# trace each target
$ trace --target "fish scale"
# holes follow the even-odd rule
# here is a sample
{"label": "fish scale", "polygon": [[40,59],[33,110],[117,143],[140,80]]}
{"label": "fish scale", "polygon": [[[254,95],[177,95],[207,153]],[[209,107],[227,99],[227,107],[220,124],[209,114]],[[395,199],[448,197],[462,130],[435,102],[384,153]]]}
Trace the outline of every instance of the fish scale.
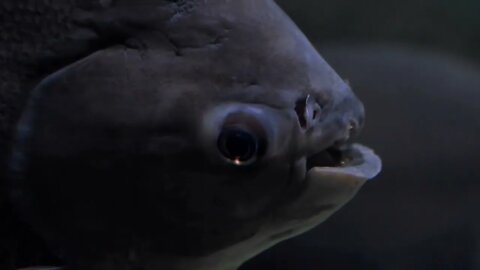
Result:
{"label": "fish scale", "polygon": [[79,8],[86,9],[100,8],[98,1],[88,0],[1,0],[0,5],[0,78],[1,82],[0,95],[0,159],[4,160],[9,151],[8,146],[11,141],[10,135],[14,125],[18,118],[29,92],[38,81],[58,68],[70,62],[79,56],[88,53],[83,51],[89,47],[75,46],[85,35],[74,35],[82,29],[74,23],[74,14]]}
{"label": "fish scale", "polygon": [[[101,34],[97,33],[96,23],[103,23],[101,14],[96,12],[110,11],[109,6],[113,1],[97,0],[1,0],[0,4],[0,77],[1,81],[0,98],[0,159],[3,159],[8,152],[7,146],[13,125],[18,119],[22,107],[30,91],[41,79],[59,69],[104,47],[102,38],[106,39],[111,38],[111,29],[104,30]],[[174,4],[178,13],[187,12],[192,9],[192,3],[188,1],[168,1]],[[131,5],[129,1],[122,1],[122,4]],[[86,22],[84,16],[94,20]],[[159,1],[159,5],[165,1]]]}
{"label": "fish scale", "polygon": [[[1,0],[0,5],[0,214],[2,218],[11,221],[1,226],[0,245],[0,254],[16,257],[17,251],[12,247],[17,246],[16,241],[8,241],[17,233],[26,233],[17,229],[23,225],[17,224],[17,218],[13,216],[5,201],[6,193],[4,186],[5,170],[12,143],[12,133],[30,92],[34,87],[36,83],[59,67],[73,60],[77,56],[88,52],[82,52],[81,46],[76,48],[77,52],[72,53],[71,46],[76,41],[70,37],[73,42],[66,42],[71,34],[81,30],[73,22],[75,9],[81,6],[85,8],[95,8],[94,1],[86,0],[79,1],[65,0]],[[0,261],[0,268],[8,270],[9,266],[3,265]],[[59,53],[61,51],[70,52],[70,56]],[[86,35],[76,35],[77,41]],[[29,238],[30,244],[38,240]],[[62,46],[67,48],[62,50]]]}

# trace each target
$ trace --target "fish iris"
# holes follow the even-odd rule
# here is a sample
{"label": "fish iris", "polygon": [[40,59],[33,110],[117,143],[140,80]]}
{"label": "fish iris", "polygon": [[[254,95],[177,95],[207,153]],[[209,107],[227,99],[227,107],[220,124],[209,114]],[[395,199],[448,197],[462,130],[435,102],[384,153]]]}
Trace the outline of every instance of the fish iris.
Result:
{"label": "fish iris", "polygon": [[218,142],[218,146],[221,153],[224,157],[237,164],[249,161],[255,157],[257,153],[258,147],[258,141],[256,137],[250,133],[239,129],[227,129],[222,131],[219,137]]}

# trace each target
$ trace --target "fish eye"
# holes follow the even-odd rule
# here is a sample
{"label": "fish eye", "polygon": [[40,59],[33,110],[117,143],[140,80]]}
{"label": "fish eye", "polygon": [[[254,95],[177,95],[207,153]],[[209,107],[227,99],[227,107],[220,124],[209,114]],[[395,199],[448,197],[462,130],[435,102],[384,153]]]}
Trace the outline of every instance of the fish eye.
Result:
{"label": "fish eye", "polygon": [[220,133],[218,138],[217,145],[221,155],[229,162],[237,166],[248,165],[258,160],[264,154],[266,145],[265,140],[254,133],[244,128],[238,127],[229,127],[223,129]]}

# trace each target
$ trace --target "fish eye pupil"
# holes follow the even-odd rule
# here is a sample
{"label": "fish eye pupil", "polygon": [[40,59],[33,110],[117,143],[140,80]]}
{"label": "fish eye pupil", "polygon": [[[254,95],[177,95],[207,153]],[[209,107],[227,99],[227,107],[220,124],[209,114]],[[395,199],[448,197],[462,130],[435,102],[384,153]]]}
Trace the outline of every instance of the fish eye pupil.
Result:
{"label": "fish eye pupil", "polygon": [[222,131],[219,137],[218,142],[218,146],[220,151],[223,156],[236,165],[241,165],[246,162],[250,161],[257,156],[258,148],[258,141],[256,137],[252,134],[246,131],[236,128],[231,129],[226,129]]}

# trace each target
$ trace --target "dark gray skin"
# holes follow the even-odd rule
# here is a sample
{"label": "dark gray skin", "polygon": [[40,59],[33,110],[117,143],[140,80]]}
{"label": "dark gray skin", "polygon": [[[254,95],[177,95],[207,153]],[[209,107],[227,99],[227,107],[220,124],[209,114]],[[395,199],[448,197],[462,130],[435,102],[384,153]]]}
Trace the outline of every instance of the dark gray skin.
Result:
{"label": "dark gray skin", "polygon": [[[385,164],[381,174],[375,183],[365,186],[352,204],[312,232],[280,245],[246,265],[244,269],[312,270],[321,269],[350,269],[361,270],[384,269],[480,269],[480,217],[478,213],[480,188],[478,164],[480,157],[480,145],[477,140],[480,129],[480,66],[472,61],[444,53],[402,45],[380,44],[322,44],[317,47],[329,63],[334,66],[341,76],[349,80],[368,110],[368,128],[362,132],[361,139],[377,150]],[[277,258],[283,258],[280,265]]]}
{"label": "dark gray skin", "polygon": [[[16,132],[16,142],[10,164],[12,173],[12,199],[22,214],[59,254],[71,269],[235,269],[248,259],[279,242],[313,228],[350,200],[364,183],[380,171],[380,160],[372,151],[362,145],[344,146],[364,124],[364,108],[349,87],[319,55],[304,36],[272,0],[212,1],[125,1],[105,2],[86,8],[81,4],[67,8],[74,30],[84,32],[73,36],[81,39],[88,35],[89,42],[71,43],[61,40],[45,45],[49,48],[67,47],[57,52],[64,55],[31,78],[46,75],[35,87]],[[254,135],[260,145],[253,158],[239,164],[225,157],[219,149],[219,139],[224,131],[234,127]],[[335,167],[306,158],[333,146],[343,159]],[[34,63],[42,68],[48,55]],[[22,88],[28,85],[16,81],[11,84]],[[55,68],[57,62],[66,62],[65,67]]]}

